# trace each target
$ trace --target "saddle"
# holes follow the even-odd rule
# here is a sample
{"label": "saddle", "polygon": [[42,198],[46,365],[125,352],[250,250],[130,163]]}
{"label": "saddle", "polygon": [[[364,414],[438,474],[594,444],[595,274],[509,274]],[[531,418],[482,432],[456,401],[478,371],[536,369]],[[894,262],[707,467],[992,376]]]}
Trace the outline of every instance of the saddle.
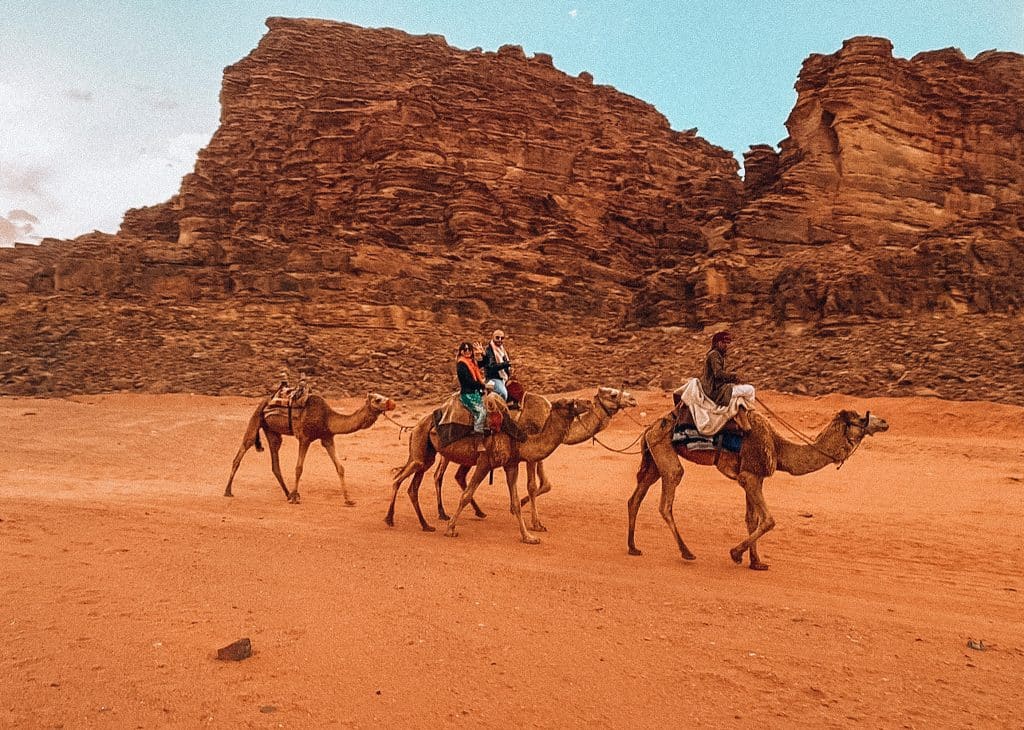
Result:
{"label": "saddle", "polygon": [[702,463],[706,460],[708,464],[717,464],[721,452],[739,453],[743,440],[750,429],[745,412],[741,410],[737,416],[729,420],[721,430],[712,436],[705,436],[699,433],[695,425],[689,408],[677,402],[675,411],[676,422],[672,432],[671,442],[677,453],[685,452],[689,458],[695,457],[695,452],[706,452],[698,455]]}
{"label": "saddle", "polygon": [[270,399],[267,408],[284,408],[288,407],[297,408],[301,408],[305,406],[311,393],[311,389],[307,385],[305,381],[301,381],[296,387],[289,387],[284,381]]}
{"label": "saddle", "polygon": [[[432,415],[434,428],[437,433],[441,448],[463,438],[475,435],[473,428],[474,422],[473,414],[462,404],[459,394],[455,393],[446,400],[443,405],[435,410]],[[526,435],[517,425],[513,419],[503,418],[499,430],[519,442],[525,441]]]}
{"label": "saddle", "polygon": [[311,390],[303,379],[296,387],[289,387],[286,381],[282,381],[276,392],[272,395],[263,412],[264,418],[273,415],[287,415],[289,433],[293,433],[293,411],[303,409],[306,405],[311,394]]}

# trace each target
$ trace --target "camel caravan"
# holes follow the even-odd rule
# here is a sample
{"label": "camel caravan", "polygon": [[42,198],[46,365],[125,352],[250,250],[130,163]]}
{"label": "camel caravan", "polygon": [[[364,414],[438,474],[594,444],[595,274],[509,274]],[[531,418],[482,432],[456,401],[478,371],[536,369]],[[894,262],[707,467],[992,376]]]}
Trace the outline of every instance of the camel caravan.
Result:
{"label": "camel caravan", "polygon": [[[511,362],[504,345],[504,332],[497,330],[486,348],[468,341],[460,344],[455,370],[460,389],[409,429],[409,453],[405,464],[394,469],[385,524],[394,527],[397,495],[404,481],[409,480],[407,493],[422,530],[434,533],[419,504],[419,490],[425,474],[438,462],[433,476],[439,520],[447,521],[445,536],[456,537],[459,517],[468,505],[480,519],[486,516],[474,499],[476,488],[499,468],[505,472],[510,511],[517,521],[523,543],[540,543],[535,533],[547,531],[538,516],[537,498],[553,490],[543,463],[560,446],[595,440],[618,413],[638,406],[636,398],[624,388],[600,387],[591,398],[548,397],[526,391],[512,376]],[[759,410],[754,388],[725,367],[732,336],[726,331],[713,336],[701,376],[690,379],[673,393],[673,409],[644,428],[638,439],[640,460],[635,488],[627,503],[628,522],[627,543],[629,555],[642,555],[634,542],[638,510],[654,482],[661,481],[660,513],[669,527],[684,560],[696,559],[680,533],[673,514],[674,494],[684,474],[682,461],[713,467],[744,490],[747,535],[728,552],[739,565],[748,554],[750,570],[767,570],[768,564],[759,557],[757,542],[776,525],[763,495],[763,481],[778,471],[800,476],[834,464],[841,467],[866,437],[888,430],[886,421],[870,413],[840,410],[816,437],[805,436],[760,404],[762,408],[803,441],[797,444],[780,435]],[[272,471],[289,502],[299,503],[299,483],[308,446],[319,440],[336,468],[345,505],[352,506],[333,437],[368,428],[397,407],[392,398],[369,392],[362,406],[349,415],[337,412],[303,383],[292,389],[285,379],[272,396],[263,399],[254,411],[234,459],[224,496],[232,497],[232,483],[245,453],[253,447],[262,452],[261,431],[270,447]],[[294,490],[289,490],[281,473],[279,452],[284,436],[293,436],[299,441]],[[443,504],[442,483],[449,463],[456,463],[455,480],[460,489],[459,503],[450,517]],[[520,464],[526,464],[526,496],[519,498],[518,479]],[[529,529],[521,508],[530,505]]]}

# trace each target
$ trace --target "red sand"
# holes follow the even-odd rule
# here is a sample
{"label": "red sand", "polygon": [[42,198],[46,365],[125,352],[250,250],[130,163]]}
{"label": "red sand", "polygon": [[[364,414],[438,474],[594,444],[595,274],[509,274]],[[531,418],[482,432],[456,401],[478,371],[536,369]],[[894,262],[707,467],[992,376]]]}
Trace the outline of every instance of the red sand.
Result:
{"label": "red sand", "polygon": [[[644,557],[626,555],[626,505],[638,460],[588,444],[560,449],[548,463],[556,489],[539,503],[548,532],[537,547],[519,543],[502,478],[477,492],[488,519],[463,514],[457,539],[420,532],[403,488],[393,530],[384,525],[391,467],[404,464],[408,441],[383,419],[368,431],[337,437],[357,507],[345,508],[330,462],[318,445],[309,452],[298,506],[286,503],[269,470],[269,456],[249,451],[235,482],[233,500],[220,495],[254,401],[240,398],[121,395],[60,400],[0,398],[9,441],[0,468],[0,727],[85,727],[529,726],[886,727],[1019,726],[1023,645],[1024,408],[924,399],[795,398],[767,393],[768,405],[812,432],[840,407],[868,408],[889,420],[892,430],[867,441],[842,470],[770,478],[765,493],[779,525],[760,542],[772,570],[761,574],[732,564],[727,551],[744,533],[742,491],[712,469],[690,466],[676,497],[676,519],[698,561],[684,564],[657,510],[658,485],[642,507],[636,536]],[[240,663],[217,662],[215,650],[243,636],[251,637],[255,656]],[[609,445],[626,445],[640,428],[621,414],[602,438]],[[668,409],[667,395],[640,394],[646,421]],[[409,423],[431,404],[402,404],[395,417]],[[285,474],[291,483],[296,441],[289,439],[283,452]],[[434,516],[432,489],[422,491],[425,513]],[[967,649],[968,638],[983,640],[988,651]]]}

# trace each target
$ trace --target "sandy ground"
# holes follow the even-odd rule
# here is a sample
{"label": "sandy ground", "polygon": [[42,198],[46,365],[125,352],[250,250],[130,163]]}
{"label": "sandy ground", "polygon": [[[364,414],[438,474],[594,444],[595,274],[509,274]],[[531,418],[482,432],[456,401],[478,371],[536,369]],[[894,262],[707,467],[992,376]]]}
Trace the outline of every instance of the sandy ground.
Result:
{"label": "sandy ground", "polygon": [[[540,503],[547,531],[538,547],[519,543],[502,477],[477,492],[489,518],[463,517],[457,539],[420,532],[403,489],[393,530],[384,526],[390,468],[404,463],[407,445],[390,422],[337,439],[357,507],[345,508],[330,462],[317,445],[307,460],[300,505],[287,504],[270,474],[268,453],[249,452],[235,481],[233,500],[220,495],[254,401],[240,398],[118,395],[60,400],[0,398],[7,437],[0,472],[0,727],[192,727],[435,726],[932,727],[1022,727],[1020,678],[1024,672],[1024,452],[1024,408],[926,399],[799,398],[765,393],[768,405],[812,432],[840,407],[868,408],[890,420],[891,430],[868,441],[845,466],[797,478],[777,474],[765,490],[779,526],[760,543],[772,570],[761,574],[732,564],[727,551],[744,534],[741,490],[712,469],[690,466],[676,499],[676,518],[698,561],[684,564],[657,510],[657,485],[641,510],[636,539],[645,556],[626,555],[626,505],[638,459],[587,444],[560,449],[548,463],[557,488]],[[241,663],[216,661],[215,650],[242,636],[251,637],[255,654]],[[640,427],[620,415],[602,440],[624,447]],[[668,409],[664,393],[639,394],[646,421]],[[432,404],[403,403],[394,417],[409,423]],[[291,479],[296,443],[289,439],[283,452],[285,473]],[[434,517],[432,491],[420,494],[427,514]],[[967,639],[984,640],[986,652],[968,649]]]}

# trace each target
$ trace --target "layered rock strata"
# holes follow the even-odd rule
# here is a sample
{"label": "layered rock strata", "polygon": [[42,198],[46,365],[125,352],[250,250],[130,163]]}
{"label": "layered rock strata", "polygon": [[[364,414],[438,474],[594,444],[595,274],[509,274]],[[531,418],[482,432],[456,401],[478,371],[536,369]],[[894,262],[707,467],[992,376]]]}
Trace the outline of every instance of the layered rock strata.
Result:
{"label": "layered rock strata", "polygon": [[789,134],[777,152],[757,145],[746,156],[746,202],[723,235],[716,254],[704,261],[699,275],[686,277],[702,296],[706,319],[733,318],[770,309],[778,318],[811,320],[843,314],[891,317],[940,309],[981,312],[1018,312],[1024,301],[1024,62],[1020,54],[989,51],[969,60],[956,48],[921,53],[908,60],[893,57],[890,41],[862,36],[846,41],[837,54],[809,56],[797,81],[798,100],[786,123]]}
{"label": "layered rock strata", "polygon": [[65,394],[117,390],[260,392],[283,370],[303,372],[337,393],[382,388],[399,395],[441,394],[451,387],[452,345],[500,325],[511,332],[528,384],[547,391],[598,382],[661,385],[696,371],[706,336],[698,330],[731,324],[747,343],[735,357],[765,387],[864,394],[923,392],[1024,402],[1024,369],[1018,340],[1024,289],[1022,56],[988,51],[971,60],[950,49],[897,60],[884,39],[851,38],[838,53],[806,60],[782,149],[757,144],[745,156],[744,181],[731,154],[688,132],[675,132],[655,109],[639,100],[554,69],[550,57],[507,46],[493,53],[452,49],[441,38],[320,21],[271,18],[268,33],[249,56],[224,71],[221,125],[176,196],[165,204],[127,212],[120,231],[0,251],[0,392]]}

